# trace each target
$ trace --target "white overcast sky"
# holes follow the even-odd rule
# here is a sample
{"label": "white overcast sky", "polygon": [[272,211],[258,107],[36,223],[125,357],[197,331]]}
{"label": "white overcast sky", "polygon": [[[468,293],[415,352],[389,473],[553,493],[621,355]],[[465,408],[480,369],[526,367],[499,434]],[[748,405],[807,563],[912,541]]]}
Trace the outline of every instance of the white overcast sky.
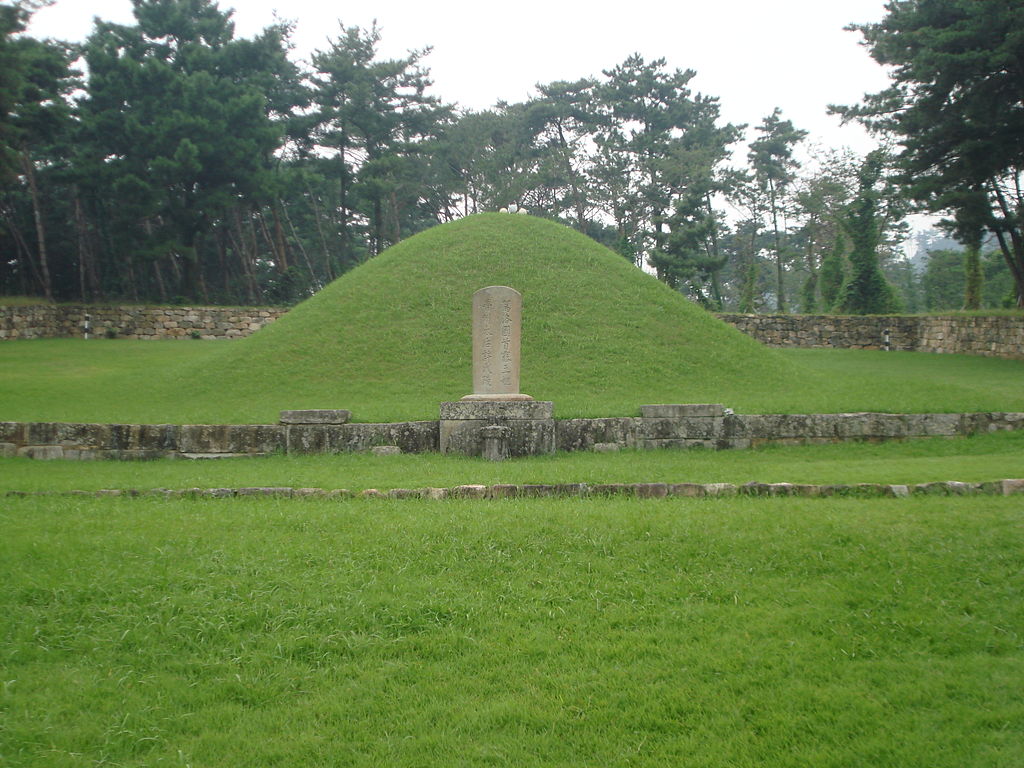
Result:
{"label": "white overcast sky", "polygon": [[[340,25],[369,27],[376,18],[382,32],[381,56],[392,57],[429,46],[434,50],[425,60],[434,81],[434,95],[474,110],[489,108],[497,101],[519,102],[533,95],[535,84],[598,75],[637,52],[649,60],[664,57],[671,68],[694,69],[693,90],[720,98],[724,119],[754,126],[777,105],[797,127],[810,131],[809,141],[828,147],[849,146],[863,153],[874,144],[858,126],[839,127],[839,120],[826,114],[828,103],[856,103],[864,93],[883,89],[887,76],[859,43],[860,34],[842,29],[850,23],[877,21],[883,17],[885,0],[625,0],[607,4],[597,0],[510,0],[490,3],[479,0],[377,0],[350,4],[312,0],[223,0],[218,6],[235,9],[236,36],[249,37],[274,21],[274,13],[297,24],[293,38],[297,58],[325,47],[328,36],[336,36]],[[52,6],[36,12],[30,34],[79,42],[89,34],[94,16],[119,23],[133,23],[130,0],[59,0]]]}

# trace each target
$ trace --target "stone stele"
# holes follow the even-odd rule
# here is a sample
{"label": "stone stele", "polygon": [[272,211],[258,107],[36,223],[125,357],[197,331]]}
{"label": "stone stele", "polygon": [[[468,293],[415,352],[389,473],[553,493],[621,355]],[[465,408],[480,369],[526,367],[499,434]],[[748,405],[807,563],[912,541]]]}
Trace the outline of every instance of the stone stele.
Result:
{"label": "stone stele", "polygon": [[473,364],[473,393],[461,399],[469,401],[488,401],[533,400],[531,396],[519,393],[522,295],[517,291],[507,286],[490,286],[476,291],[473,296],[472,312]]}

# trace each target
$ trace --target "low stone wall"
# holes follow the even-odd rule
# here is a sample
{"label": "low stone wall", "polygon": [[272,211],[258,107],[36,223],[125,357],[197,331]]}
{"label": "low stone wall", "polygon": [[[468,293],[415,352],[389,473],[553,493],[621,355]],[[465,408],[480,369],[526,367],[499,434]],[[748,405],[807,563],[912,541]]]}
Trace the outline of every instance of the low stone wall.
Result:
{"label": "low stone wall", "polygon": [[679,498],[729,498],[739,496],[772,497],[797,497],[908,498],[912,496],[1024,495],[1024,479],[1003,479],[985,482],[938,481],[919,484],[809,484],[748,482],[741,485],[730,483],[668,483],[660,482],[599,484],[577,483],[555,484],[468,484],[449,487],[395,488],[385,490],[369,488],[363,490],[279,487],[115,489],[29,492],[14,490],[4,494],[9,498],[56,497],[135,498],[139,497],[213,499],[248,497],[340,500],[357,499],[424,499],[435,500],[458,499],[494,500],[528,498],[617,496],[638,499]]}
{"label": "low stone wall", "polygon": [[177,307],[43,305],[19,307],[0,306],[0,340],[22,338],[84,337],[88,320],[91,336],[99,338],[109,335],[121,338],[140,339],[192,338],[197,336],[204,339],[233,338],[249,335],[284,314],[286,309],[266,307]]}
{"label": "low stone wall", "polygon": [[1024,316],[867,316],[718,314],[719,318],[767,345],[779,347],[822,347],[864,349],[885,349],[885,333],[888,328],[891,349],[895,351],[920,351],[938,353],[956,353],[1019,359],[1024,359]]}
{"label": "low stone wall", "polygon": [[[79,460],[102,459],[203,458],[265,455],[275,453],[337,453],[367,451],[394,445],[400,452],[417,453],[440,450],[440,421],[426,421],[378,424],[228,425],[136,425],[0,422],[0,456]],[[732,449],[754,447],[770,443],[797,444],[897,440],[919,437],[952,437],[1004,430],[1024,430],[1024,413],[910,414],[854,413],[846,414],[762,415],[733,414],[677,418],[635,417],[554,420],[554,449],[559,451],[676,448]]]}

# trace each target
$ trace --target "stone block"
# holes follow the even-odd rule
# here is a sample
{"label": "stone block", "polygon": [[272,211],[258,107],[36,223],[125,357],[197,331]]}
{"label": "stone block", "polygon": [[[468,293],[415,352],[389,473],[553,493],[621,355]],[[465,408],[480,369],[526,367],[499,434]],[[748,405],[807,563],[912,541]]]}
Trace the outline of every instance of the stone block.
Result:
{"label": "stone block", "polygon": [[57,423],[43,422],[30,422],[24,424],[20,442],[24,445],[52,445],[60,442],[58,434],[61,425]]}
{"label": "stone block", "polygon": [[464,401],[444,402],[440,403],[440,420],[482,420],[490,422],[503,422],[513,420],[545,420],[553,418],[553,401],[499,401],[477,400],[475,401]]}
{"label": "stone block", "polygon": [[443,420],[439,422],[439,433],[440,452],[445,453],[457,453],[472,456],[482,456],[484,451],[484,429],[495,425],[509,428],[507,438],[507,456],[514,457],[555,453],[555,423],[553,419]]}
{"label": "stone block", "polygon": [[490,486],[487,491],[487,497],[492,499],[513,498],[519,496],[519,486],[514,484],[496,484]]}
{"label": "stone block", "polygon": [[87,461],[97,460],[97,451],[86,449],[78,449],[68,448],[64,447],[64,459],[68,460]]}
{"label": "stone block", "polygon": [[722,421],[721,435],[722,439],[747,439],[758,436],[763,433],[762,424],[763,420],[760,415],[752,414],[731,414],[725,416]]}
{"label": "stone block", "polygon": [[[233,458],[246,458],[255,454],[229,453],[189,453],[174,454],[168,458],[174,458],[195,461],[215,460]],[[108,454],[124,454],[130,452],[108,452]],[[106,458],[119,458],[118,456],[110,455]],[[150,458],[157,458],[161,455],[154,455]]]}
{"label": "stone block", "polygon": [[1000,482],[1000,488],[1001,494],[1007,496],[1024,494],[1024,479],[1005,479]]}
{"label": "stone block", "polygon": [[524,484],[519,486],[519,495],[523,497],[535,498],[555,496],[555,486],[547,484]]}
{"label": "stone block", "polygon": [[8,442],[21,445],[24,441],[24,424],[19,422],[0,422],[0,442]]}
{"label": "stone block", "polygon": [[289,487],[245,487],[236,489],[236,495],[241,496],[280,497],[292,497],[293,489]]}
{"label": "stone block", "polygon": [[388,491],[388,497],[396,499],[422,498],[422,489],[414,489],[396,488]]}
{"label": "stone block", "polygon": [[998,414],[990,413],[966,413],[960,415],[959,434],[965,436],[969,435],[982,434],[987,432],[994,431],[993,426],[998,418]]}
{"label": "stone block", "polygon": [[736,485],[731,483],[710,483],[704,485],[704,495],[714,497],[729,497],[738,495],[738,489]]}
{"label": "stone block", "polygon": [[288,425],[281,428],[285,430],[286,449],[288,453],[333,453],[364,452],[381,445],[395,445],[404,453],[418,453],[438,451],[438,421],[423,422],[403,422],[383,424],[307,425]]}
{"label": "stone block", "polygon": [[41,446],[28,446],[18,449],[17,455],[26,457],[37,460],[58,460],[64,458],[64,450],[62,446],[46,445]]}
{"label": "stone block", "polygon": [[621,447],[618,443],[600,442],[602,443],[595,443],[592,447],[592,451],[600,453],[605,453],[618,452]]}
{"label": "stone block", "polygon": [[589,486],[585,483],[569,483],[567,484],[557,484],[552,487],[556,495],[563,496],[585,496],[589,494]]}
{"label": "stone block", "polygon": [[667,491],[667,495],[685,497],[700,497],[705,495],[705,485],[697,483],[674,483],[668,485]]}
{"label": "stone block", "polygon": [[651,405],[641,405],[641,414],[643,418],[674,419],[720,417],[725,416],[725,407],[721,404],[653,404]]}
{"label": "stone block", "polygon": [[907,414],[905,417],[907,425],[907,436],[954,436],[960,434],[961,414]]}
{"label": "stone block", "polygon": [[400,447],[395,445],[380,445],[371,447],[371,454],[379,456],[386,456],[401,455],[402,452]]}
{"label": "stone block", "polygon": [[210,488],[204,490],[201,495],[207,498],[226,498],[235,496],[235,490],[231,488]]}
{"label": "stone block", "polygon": [[821,495],[821,487],[813,484],[791,484],[792,495],[803,497],[817,497]]}
{"label": "stone block", "polygon": [[178,448],[181,453],[204,454],[222,453],[241,454],[264,454],[283,451],[286,445],[285,434],[286,427],[278,425],[185,425],[180,427],[180,442]]}
{"label": "stone block", "polygon": [[637,427],[637,441],[650,440],[678,439],[697,440],[710,440],[716,438],[722,434],[723,418],[646,418],[638,420]]}
{"label": "stone block", "polygon": [[812,414],[769,414],[761,416],[758,433],[750,436],[771,439],[785,439],[794,438],[799,439],[832,437],[835,433],[835,422],[826,415]]}
{"label": "stone block", "polygon": [[632,493],[639,498],[665,498],[668,494],[668,485],[664,483],[637,483],[632,485]]}
{"label": "stone block", "polygon": [[476,499],[482,499],[486,497],[488,487],[484,485],[468,484],[453,487],[450,492],[451,497],[455,498]]}
{"label": "stone block", "polygon": [[701,449],[712,450],[717,449],[720,441],[716,440],[688,439],[638,439],[637,446],[644,450],[674,449],[683,450]]}
{"label": "stone block", "polygon": [[589,486],[590,490],[590,495],[620,495],[630,493],[633,488],[628,484],[614,483],[612,484],[594,484]]}
{"label": "stone block", "polygon": [[622,417],[618,418],[586,419],[573,419],[559,420],[555,421],[556,445],[558,451],[590,450],[597,444],[616,444],[622,447],[631,447],[636,445],[635,439],[639,418]]}
{"label": "stone block", "polygon": [[871,483],[858,483],[850,486],[852,495],[867,497],[878,497],[890,495],[890,486],[881,484]]}
{"label": "stone block", "polygon": [[9,458],[17,456],[18,447],[15,443],[0,442],[0,458]]}
{"label": "stone block", "polygon": [[913,493],[920,495],[966,495],[972,493],[975,487],[973,484],[951,481],[940,481],[936,482],[924,483],[915,485],[912,489]]}
{"label": "stone block", "polygon": [[352,415],[350,410],[336,409],[315,409],[311,410],[284,410],[280,412],[280,424],[343,424],[348,423]]}
{"label": "stone block", "polygon": [[370,488],[363,490],[358,494],[359,498],[367,499],[374,498],[372,499],[387,498],[387,494],[384,493],[377,489]]}
{"label": "stone block", "polygon": [[511,452],[511,446],[512,428],[499,424],[491,424],[480,428],[481,454],[482,458],[491,461],[501,461],[510,458]]}

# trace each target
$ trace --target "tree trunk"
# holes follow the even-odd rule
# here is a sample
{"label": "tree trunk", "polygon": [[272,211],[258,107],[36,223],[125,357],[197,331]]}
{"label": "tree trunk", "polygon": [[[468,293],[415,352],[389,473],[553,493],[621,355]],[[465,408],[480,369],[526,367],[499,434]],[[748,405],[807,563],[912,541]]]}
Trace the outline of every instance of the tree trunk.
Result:
{"label": "tree trunk", "polygon": [[787,310],[784,287],[784,274],[780,235],[778,227],[778,215],[776,193],[774,182],[769,178],[770,203],[773,227],[777,280],[777,312],[786,314]]}
{"label": "tree trunk", "polygon": [[258,284],[254,272],[254,266],[251,261],[245,239],[245,234],[240,211],[237,206],[234,210],[233,224],[234,222],[237,238],[232,238],[234,246],[244,278],[249,303],[257,304]]}
{"label": "tree trunk", "polygon": [[317,275],[307,252],[289,214],[286,206],[282,202],[281,209],[285,219],[288,224],[299,250],[308,269],[312,286],[315,290],[319,291],[323,286],[323,284]]}
{"label": "tree trunk", "polygon": [[577,173],[573,167],[568,150],[568,144],[565,138],[561,120],[556,123],[560,143],[563,149],[567,176],[570,182],[570,187],[572,191],[576,215],[577,225],[577,230],[586,235],[587,231],[585,216],[585,208]]}
{"label": "tree trunk", "polygon": [[76,233],[78,244],[80,291],[82,302],[94,301],[100,297],[100,283],[97,272],[93,244],[90,240],[89,230],[77,185],[72,185],[72,192]]}
{"label": "tree trunk", "polygon": [[45,298],[49,301],[53,301],[52,282],[48,262],[45,227],[41,209],[39,193],[36,180],[34,166],[27,148],[23,148],[21,154],[22,165],[29,187],[37,237],[38,257],[42,286]]}
{"label": "tree trunk", "polygon": [[375,196],[373,203],[373,256],[378,255],[382,249],[383,239],[382,204],[379,196]]}
{"label": "tree trunk", "polygon": [[[1014,279],[1016,288],[1018,308],[1024,308],[1024,239],[1018,226],[1008,226],[1005,231],[999,228],[995,231],[1002,253]],[[997,183],[993,181],[990,184],[995,193],[996,198],[1005,223],[1013,222],[1015,218],[1008,201]],[[1010,238],[1009,243],[1006,238],[1008,232]]]}
{"label": "tree trunk", "polygon": [[274,221],[275,241],[277,254],[281,261],[282,265],[282,271],[286,271],[289,266],[288,260],[287,245],[284,232],[279,213],[279,201],[275,200],[271,205],[271,209]]}
{"label": "tree trunk", "polygon": [[161,303],[166,304],[168,300],[166,289],[159,265],[159,261],[155,259],[152,263],[154,275],[156,281]]}
{"label": "tree trunk", "polygon": [[30,291],[27,280],[30,272],[37,283],[41,283],[41,276],[31,253],[29,246],[20,230],[16,227],[13,217],[5,205],[3,212],[3,217],[15,242],[16,254],[21,254],[18,260],[23,266],[18,271],[21,295],[28,295]]}
{"label": "tree trunk", "polygon": [[401,241],[400,212],[396,193],[393,188],[390,192],[391,226],[392,224],[392,245],[396,244]]}

